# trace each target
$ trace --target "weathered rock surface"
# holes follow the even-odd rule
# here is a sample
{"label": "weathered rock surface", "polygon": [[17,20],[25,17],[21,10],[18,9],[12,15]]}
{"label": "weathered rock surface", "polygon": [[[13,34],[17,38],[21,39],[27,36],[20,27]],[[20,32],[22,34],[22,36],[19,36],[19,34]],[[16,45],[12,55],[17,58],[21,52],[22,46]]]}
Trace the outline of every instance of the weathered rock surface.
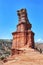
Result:
{"label": "weathered rock surface", "polygon": [[18,21],[19,19],[16,32],[14,32],[12,33],[13,37],[12,48],[12,55],[14,55],[16,51],[15,49],[18,49],[23,47],[27,45],[28,48],[34,48],[34,32],[31,30],[32,26],[28,19],[27,14],[27,13],[26,9],[22,9],[17,11],[18,17]]}
{"label": "weathered rock surface", "polygon": [[24,48],[26,49],[23,48],[21,49],[25,51],[21,54],[14,55],[10,58],[8,62],[4,63],[4,65],[43,65],[43,54],[41,54],[35,50],[30,48]]}

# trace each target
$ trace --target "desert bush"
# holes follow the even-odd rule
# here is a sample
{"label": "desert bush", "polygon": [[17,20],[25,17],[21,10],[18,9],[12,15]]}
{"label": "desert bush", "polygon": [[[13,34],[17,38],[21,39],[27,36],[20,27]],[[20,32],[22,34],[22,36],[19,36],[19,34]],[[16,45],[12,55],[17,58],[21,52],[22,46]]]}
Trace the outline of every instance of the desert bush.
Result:
{"label": "desert bush", "polygon": [[0,58],[1,60],[5,60],[3,59],[6,57],[2,56]]}

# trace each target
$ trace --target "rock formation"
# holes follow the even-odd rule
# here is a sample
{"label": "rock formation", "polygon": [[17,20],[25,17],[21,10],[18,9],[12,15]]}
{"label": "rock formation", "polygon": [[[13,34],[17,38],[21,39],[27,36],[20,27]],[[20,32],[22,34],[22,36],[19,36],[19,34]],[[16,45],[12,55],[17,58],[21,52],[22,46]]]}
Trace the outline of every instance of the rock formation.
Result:
{"label": "rock formation", "polygon": [[[34,49],[33,50],[34,46],[34,34],[31,30],[32,25],[30,23],[27,17],[27,14],[26,9],[22,9],[18,11],[17,11],[19,19],[19,22],[17,26],[17,31],[12,33],[13,37],[12,50],[12,55],[11,55],[9,59],[8,57],[8,62],[7,62],[2,65],[43,65],[43,54],[41,54],[37,51]],[[21,52],[22,52],[22,53],[21,54]]]}
{"label": "rock formation", "polygon": [[30,23],[27,16],[27,12],[26,9],[22,9],[17,11],[18,17],[19,22],[18,23],[16,32],[14,32],[12,33],[13,37],[12,48],[12,54],[13,56],[16,52],[17,54],[19,50],[20,52],[20,48],[28,47],[29,48],[34,48],[34,34],[31,30],[32,25]]}

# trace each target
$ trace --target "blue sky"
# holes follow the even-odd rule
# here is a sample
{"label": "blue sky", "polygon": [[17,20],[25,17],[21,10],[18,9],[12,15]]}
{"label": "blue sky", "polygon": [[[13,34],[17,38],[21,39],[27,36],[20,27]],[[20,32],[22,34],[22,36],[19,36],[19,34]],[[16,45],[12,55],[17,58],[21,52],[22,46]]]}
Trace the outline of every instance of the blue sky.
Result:
{"label": "blue sky", "polygon": [[36,41],[40,39],[41,40],[43,40],[43,0],[0,0],[0,39],[12,39],[12,34],[11,33],[15,31],[16,31],[16,25],[18,24],[18,20],[17,11],[18,10],[22,8],[26,8],[27,9],[28,17],[29,20],[32,25],[32,29],[35,34],[35,39]]}

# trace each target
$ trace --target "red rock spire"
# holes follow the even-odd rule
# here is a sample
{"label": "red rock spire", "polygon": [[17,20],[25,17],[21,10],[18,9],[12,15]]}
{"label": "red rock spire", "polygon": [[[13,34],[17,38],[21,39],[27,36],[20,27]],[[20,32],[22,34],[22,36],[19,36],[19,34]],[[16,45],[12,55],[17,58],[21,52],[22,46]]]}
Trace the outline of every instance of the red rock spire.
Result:
{"label": "red rock spire", "polygon": [[19,27],[23,28],[20,26],[24,26],[25,30],[23,31],[28,31],[26,30],[31,29],[32,26],[29,21],[27,16],[27,12],[26,9],[22,9],[17,11],[19,22],[17,26],[18,26],[17,29],[18,27],[21,28]]}
{"label": "red rock spire", "polygon": [[19,49],[27,46],[29,48],[34,48],[34,34],[31,30],[32,25],[30,23],[27,16],[27,12],[26,9],[22,9],[17,11],[19,22],[18,23],[16,32],[14,32],[12,33],[13,37],[12,50],[12,55],[15,54],[16,51],[19,52],[18,48]]}

